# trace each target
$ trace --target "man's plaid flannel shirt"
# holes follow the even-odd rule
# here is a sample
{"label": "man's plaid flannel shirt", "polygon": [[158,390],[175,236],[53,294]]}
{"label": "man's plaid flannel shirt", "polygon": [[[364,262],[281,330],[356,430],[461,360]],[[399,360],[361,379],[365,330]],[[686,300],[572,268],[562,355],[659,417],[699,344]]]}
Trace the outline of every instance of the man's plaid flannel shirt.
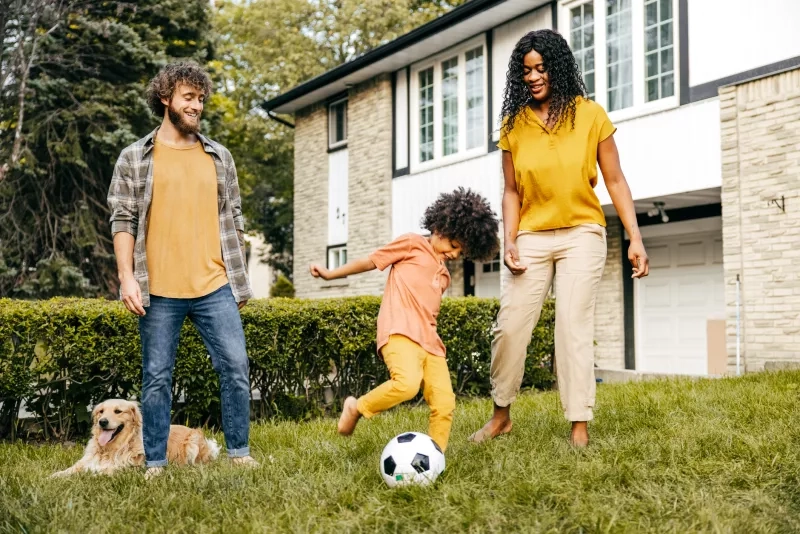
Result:
{"label": "man's plaid flannel shirt", "polygon": [[[123,231],[135,236],[134,257],[134,277],[139,283],[142,294],[142,304],[146,307],[150,305],[149,282],[146,257],[147,216],[152,199],[153,183],[153,146],[158,127],[152,133],[123,149],[116,163],[107,199],[111,212],[110,220],[112,235]],[[243,236],[244,228],[237,174],[233,158],[228,150],[220,144],[198,134],[205,151],[212,156],[216,167],[219,221],[222,255],[231,289],[237,302],[251,299],[253,295],[246,269],[243,237],[240,241],[239,232]]]}

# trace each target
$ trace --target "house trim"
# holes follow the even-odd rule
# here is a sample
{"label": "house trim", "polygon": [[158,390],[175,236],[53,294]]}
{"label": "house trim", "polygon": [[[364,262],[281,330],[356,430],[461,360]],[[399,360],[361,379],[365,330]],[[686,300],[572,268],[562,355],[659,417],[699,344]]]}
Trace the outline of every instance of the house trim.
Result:
{"label": "house trim", "polygon": [[690,100],[689,73],[689,38],[688,15],[688,0],[678,0],[678,42],[679,48],[678,52],[679,70],[679,101],[680,105],[688,104]]}
{"label": "house trim", "polygon": [[506,2],[508,0],[471,0],[426,24],[415,29],[384,45],[378,47],[352,60],[330,70],[263,103],[262,108],[269,110],[274,110],[327,85],[365,68],[375,63],[456,25],[481,13]]}
{"label": "house trim", "polygon": [[800,56],[797,56],[745,71],[695,86],[689,87],[689,102],[692,103],[711,98],[717,97],[719,89],[725,86],[738,84],[777,74],[800,67]]}

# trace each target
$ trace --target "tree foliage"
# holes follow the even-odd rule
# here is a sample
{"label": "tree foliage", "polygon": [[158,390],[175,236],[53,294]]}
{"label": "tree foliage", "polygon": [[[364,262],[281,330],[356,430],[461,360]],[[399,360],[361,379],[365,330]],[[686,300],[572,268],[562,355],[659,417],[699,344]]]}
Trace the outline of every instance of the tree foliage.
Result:
{"label": "tree foliage", "polygon": [[111,296],[117,293],[117,278],[105,199],[113,168],[121,149],[150,131],[159,122],[149,114],[144,99],[145,83],[169,60],[188,57],[208,65],[217,88],[206,108],[203,130],[227,146],[236,159],[249,231],[262,232],[271,252],[266,260],[287,276],[291,277],[292,225],[293,130],[267,117],[259,107],[264,100],[392,39],[437,16],[462,1],[425,0],[255,0],[245,2],[194,0],[0,0],[0,295],[33,298],[52,296]]}

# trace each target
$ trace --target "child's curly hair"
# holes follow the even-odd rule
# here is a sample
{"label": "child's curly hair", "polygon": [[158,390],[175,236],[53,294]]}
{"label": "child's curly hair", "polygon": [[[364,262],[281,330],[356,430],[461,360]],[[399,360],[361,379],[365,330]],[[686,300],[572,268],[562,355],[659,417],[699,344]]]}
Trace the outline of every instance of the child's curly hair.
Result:
{"label": "child's curly hair", "polygon": [[162,103],[161,98],[171,100],[176,87],[180,83],[188,85],[202,92],[206,99],[211,94],[212,84],[209,74],[199,65],[190,61],[183,61],[165,65],[156,76],[149,83],[146,94],[148,105],[152,113],[157,117],[163,117],[166,106]]}
{"label": "child's curly hair", "polygon": [[459,188],[451,193],[443,193],[426,211],[422,220],[422,226],[431,232],[461,244],[465,258],[479,261],[487,261],[495,257],[499,249],[499,222],[486,199],[479,194],[463,187]]}

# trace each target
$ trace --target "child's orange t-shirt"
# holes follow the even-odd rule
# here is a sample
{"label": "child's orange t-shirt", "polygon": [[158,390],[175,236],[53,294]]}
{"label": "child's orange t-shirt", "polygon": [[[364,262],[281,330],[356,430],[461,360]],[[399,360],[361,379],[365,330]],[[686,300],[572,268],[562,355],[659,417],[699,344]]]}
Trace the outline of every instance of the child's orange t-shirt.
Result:
{"label": "child's orange t-shirt", "polygon": [[403,235],[372,253],[369,258],[381,272],[391,265],[378,318],[377,329],[377,346],[379,354],[391,335],[403,335],[416,343],[431,354],[444,357],[446,353],[445,347],[437,332],[437,319],[443,294],[450,284],[450,274],[443,262],[439,261],[433,248],[426,238],[417,234],[410,233]]}

